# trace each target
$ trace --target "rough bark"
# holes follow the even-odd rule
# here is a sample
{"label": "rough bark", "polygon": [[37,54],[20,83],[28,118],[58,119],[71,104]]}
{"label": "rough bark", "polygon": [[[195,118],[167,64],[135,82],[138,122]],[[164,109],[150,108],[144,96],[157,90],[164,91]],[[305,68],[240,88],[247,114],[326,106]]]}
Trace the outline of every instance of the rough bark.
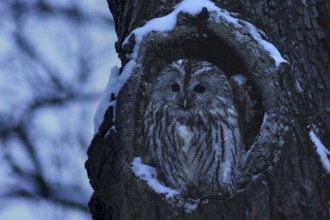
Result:
{"label": "rough bark", "polygon": [[[141,51],[141,69],[135,71],[136,77],[130,78],[117,98],[117,122],[112,122],[113,108],[108,109],[103,123],[90,146],[86,166],[94,193],[89,205],[94,220],[113,219],[330,219],[330,178],[324,171],[308,134],[312,125],[325,146],[330,146],[330,22],[330,4],[328,0],[318,1],[311,0],[307,1],[290,0],[282,2],[241,0],[241,1],[217,1],[219,7],[238,14],[244,20],[249,21],[265,33],[268,41],[274,44],[291,66],[285,65],[278,69],[268,70],[276,74],[260,80],[264,65],[270,65],[265,57],[265,64],[252,65],[255,61],[243,52],[233,54],[243,59],[243,71],[248,72],[260,94],[264,112],[268,114],[267,121],[260,129],[251,147],[249,144],[244,161],[240,188],[233,197],[222,200],[211,200],[207,203],[199,205],[197,209],[190,213],[185,212],[184,208],[173,205],[159,195],[152,192],[144,182],[137,179],[132,173],[129,162],[144,150],[137,147],[142,142],[139,138],[140,132],[142,98],[140,88],[141,80],[147,80],[167,62],[173,58],[173,52],[177,56],[198,56],[196,52],[208,53],[201,48],[210,46],[197,39],[196,42],[188,42],[187,45],[199,45],[198,50],[184,48],[181,55],[177,44],[172,43],[161,57],[158,46],[162,44],[161,36],[153,35],[144,40],[146,51]],[[118,38],[116,48],[123,65],[128,62],[126,54],[133,49],[129,46],[121,47],[124,40],[132,30],[143,25],[152,18],[167,15],[178,1],[132,1],[110,0],[109,5],[115,21]],[[191,24],[197,19],[182,15],[182,30],[197,32],[202,30]],[[231,48],[235,48],[235,44],[221,34],[225,43]],[[116,131],[108,130],[116,123]],[[228,67],[229,72],[238,70]],[[196,22],[206,19],[201,16]],[[173,42],[176,33],[172,32]],[[163,42],[170,42],[168,38]],[[143,56],[147,52],[150,56]]]}

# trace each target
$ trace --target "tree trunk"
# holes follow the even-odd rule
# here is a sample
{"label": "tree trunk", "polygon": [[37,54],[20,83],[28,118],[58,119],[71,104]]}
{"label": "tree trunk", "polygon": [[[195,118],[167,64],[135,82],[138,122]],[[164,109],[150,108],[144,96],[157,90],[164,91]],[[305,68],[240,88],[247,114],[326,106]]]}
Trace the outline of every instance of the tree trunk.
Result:
{"label": "tree trunk", "polygon": [[[329,160],[330,154],[326,147],[330,145],[330,2],[326,0],[297,1],[293,0],[281,2],[261,0],[257,1],[244,0],[238,1],[213,0],[216,6],[229,12],[220,11],[216,13],[208,8],[203,8],[195,14],[183,11],[177,14],[175,27],[163,31],[155,30],[141,36],[138,31],[133,35],[129,34],[139,27],[145,27],[151,19],[161,17],[173,12],[173,6],[178,5],[179,1],[134,1],[108,0],[109,6],[114,17],[118,38],[116,48],[122,62],[121,75],[130,74],[119,93],[108,98],[117,105],[110,104],[103,121],[89,148],[86,167],[94,192],[89,205],[94,220],[117,219],[330,219],[330,195]],[[249,79],[249,85],[255,92],[251,96],[257,104],[252,107],[256,117],[245,123],[244,155],[241,159],[242,166],[237,183],[238,187],[232,195],[224,198],[218,198],[201,201],[175,196],[169,199],[162,194],[157,193],[132,171],[132,163],[135,157],[147,158],[148,153],[143,146],[142,127],[143,112],[146,104],[143,87],[144,83],[151,83],[161,69],[170,62],[182,58],[206,60],[220,66],[230,79],[238,73],[242,73]],[[269,42],[275,46],[287,62],[277,59],[262,43]],[[250,23],[261,30],[260,35],[265,41],[258,39],[259,33],[254,33]]]}

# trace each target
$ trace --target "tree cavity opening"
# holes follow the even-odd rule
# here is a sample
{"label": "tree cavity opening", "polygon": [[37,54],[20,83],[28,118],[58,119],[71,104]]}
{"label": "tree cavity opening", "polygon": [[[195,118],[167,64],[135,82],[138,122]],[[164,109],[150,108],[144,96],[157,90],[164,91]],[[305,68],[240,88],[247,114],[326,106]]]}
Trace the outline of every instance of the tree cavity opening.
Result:
{"label": "tree cavity opening", "polygon": [[[203,31],[199,30],[184,37],[171,37],[165,36],[165,40],[151,40],[152,44],[145,48],[145,56],[142,63],[142,67],[143,71],[142,80],[147,83],[152,83],[164,67],[173,61],[180,59],[194,59],[207,61],[216,65],[225,73],[232,86],[236,103],[241,120],[241,128],[243,135],[244,148],[248,149],[253,143],[255,138],[259,132],[265,111],[263,107],[261,95],[253,80],[252,75],[244,63],[244,58],[240,57],[238,53],[222,40],[221,38],[211,31]],[[236,76],[242,77],[245,82],[240,82],[236,80]]]}

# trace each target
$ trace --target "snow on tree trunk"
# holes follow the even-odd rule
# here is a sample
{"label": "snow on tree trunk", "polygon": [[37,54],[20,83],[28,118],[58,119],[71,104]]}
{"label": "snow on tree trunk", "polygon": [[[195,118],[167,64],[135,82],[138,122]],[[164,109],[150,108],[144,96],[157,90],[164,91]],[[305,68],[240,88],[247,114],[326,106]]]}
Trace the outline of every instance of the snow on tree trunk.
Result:
{"label": "snow on tree trunk", "polygon": [[[118,40],[116,47],[123,66],[120,70],[114,69],[111,77],[111,81],[98,109],[96,119],[96,132],[88,152],[89,157],[86,166],[94,192],[89,205],[94,220],[115,219],[324,219],[330,219],[329,151],[330,143],[330,52],[330,5],[328,1],[287,1],[283,2],[267,1],[228,1],[187,0],[180,2],[175,0],[167,1],[128,1],[112,0],[108,2],[115,21]],[[168,63],[179,58],[199,59],[211,62],[222,68],[229,78],[236,82],[238,96],[242,99],[242,94],[246,91],[239,76],[247,80],[249,86],[254,92],[252,99],[256,104],[242,110],[240,114],[248,115],[248,111],[253,111],[255,116],[244,125],[246,132],[245,151],[237,190],[231,197],[201,201],[181,197],[177,192],[164,186],[154,178],[156,174],[154,168],[142,163],[148,154],[143,146],[142,129],[143,110],[146,104],[144,85],[150,83],[155,75]]]}

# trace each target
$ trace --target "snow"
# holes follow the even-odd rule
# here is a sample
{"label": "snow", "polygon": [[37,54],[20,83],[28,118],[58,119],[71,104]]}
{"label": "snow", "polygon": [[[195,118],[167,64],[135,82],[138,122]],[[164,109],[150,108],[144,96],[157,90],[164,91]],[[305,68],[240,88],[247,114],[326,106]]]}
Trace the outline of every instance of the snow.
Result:
{"label": "snow", "polygon": [[165,197],[168,199],[174,196],[175,195],[179,195],[180,193],[178,190],[172,189],[161,184],[157,178],[157,173],[155,168],[147,165],[143,164],[141,159],[140,157],[136,157],[133,161],[132,163],[132,167],[131,167],[135,175],[146,182],[149,187],[153,189],[156,193],[165,194]]}
{"label": "snow", "polygon": [[295,86],[296,90],[300,93],[303,93],[304,90],[302,88],[300,83],[296,78],[295,82]]}
{"label": "snow", "polygon": [[153,31],[163,32],[171,30],[175,28],[177,15],[181,12],[184,12],[193,15],[199,14],[204,7],[208,9],[208,11],[214,11],[222,17],[231,23],[235,25],[239,25],[238,20],[230,15],[229,12],[219,8],[212,2],[208,0],[184,0],[177,5],[176,4],[174,11],[167,15],[166,16],[152,19],[149,21],[142,27],[136,29],[124,40],[123,45],[127,44],[131,35],[134,33],[136,42],[134,53],[132,54],[132,58],[135,58],[137,55],[137,50],[144,36]]}
{"label": "snow", "polygon": [[123,45],[127,44],[131,36],[134,34],[135,38],[135,45],[133,51],[130,55],[130,61],[125,66],[121,75],[118,74],[118,68],[111,71],[115,74],[111,74],[106,91],[97,109],[94,119],[94,130],[96,133],[103,119],[104,113],[110,105],[116,107],[116,101],[109,103],[108,99],[112,93],[117,96],[121,88],[126,82],[131,75],[136,64],[136,60],[138,57],[138,52],[142,41],[145,36],[152,31],[163,32],[169,31],[175,28],[177,16],[181,11],[193,15],[199,14],[204,7],[209,11],[215,12],[219,19],[223,19],[237,27],[242,27],[242,23],[246,25],[254,39],[258,41],[269,53],[274,60],[277,68],[282,62],[287,62],[282,57],[278,50],[270,43],[262,39],[256,27],[245,21],[238,22],[240,20],[234,17],[228,12],[218,7],[212,2],[208,0],[184,0],[177,5],[176,5],[171,13],[162,17],[152,19],[143,26],[134,30],[124,41]]}
{"label": "snow", "polygon": [[246,83],[247,79],[247,77],[241,74],[236,74],[238,75],[234,75],[232,79],[236,82],[239,84],[237,85],[244,85],[242,84]]}
{"label": "snow", "polygon": [[[190,198],[183,200],[179,199],[177,204],[179,207],[183,207],[186,213],[191,213],[197,208],[201,201],[200,199],[191,199]],[[207,204],[208,202],[209,201],[205,200],[204,199],[203,204]]]}
{"label": "snow", "polygon": [[[104,114],[106,111],[110,106],[114,107],[115,110],[116,106],[116,100],[110,101],[111,97],[113,94],[116,98],[117,97],[122,87],[126,82],[131,75],[133,69],[136,65],[136,64],[135,60],[131,60],[126,64],[124,69],[120,75],[119,72],[119,68],[115,65],[111,70],[106,88],[102,96],[94,116],[94,135],[98,130],[104,118]],[[116,111],[113,111],[113,121],[116,121],[115,120],[116,114],[115,116]],[[115,129],[115,127],[112,128]]]}
{"label": "snow", "polygon": [[249,28],[250,32],[255,40],[257,40],[264,48],[264,49],[268,51],[270,55],[274,60],[275,62],[275,66],[278,67],[282,62],[288,63],[281,55],[280,53],[274,45],[267,41],[263,39],[262,38],[258,31],[256,27],[250,23],[246,22],[244,22],[247,26]]}
{"label": "snow", "polygon": [[111,94],[113,94],[117,95],[120,89],[116,83],[117,80],[112,80],[115,78],[119,78],[118,76],[119,72],[119,68],[115,65],[111,70],[106,88],[101,98],[95,113],[94,120],[94,135],[98,130],[100,126],[103,121],[105,112],[111,104],[115,105],[114,101],[111,102],[110,97],[111,99]]}
{"label": "snow", "polygon": [[[208,0],[184,0],[176,6],[174,11],[167,15],[163,17],[156,18],[149,21],[142,27],[136,29],[127,37],[123,43],[125,45],[132,34],[134,33],[136,42],[135,48],[131,58],[136,58],[138,49],[143,38],[147,34],[152,31],[164,32],[174,29],[176,22],[177,15],[181,12],[188,13],[192,15],[196,15],[201,12],[202,8],[206,8],[210,11],[213,11],[217,13],[217,15],[236,26],[237,27],[241,27],[241,25],[238,21],[240,20],[231,16],[229,12],[218,7],[212,2]],[[249,29],[250,33],[256,41],[257,40],[269,53],[274,60],[277,68],[282,62],[287,62],[281,55],[274,45],[263,39],[259,33],[256,27],[250,23],[243,21],[243,22]]]}
{"label": "snow", "polygon": [[312,142],[314,143],[316,150],[317,153],[320,158],[320,161],[323,166],[323,167],[327,174],[329,174],[330,172],[330,161],[329,159],[330,155],[330,151],[323,145],[319,139],[312,130],[311,132],[310,130],[309,135],[309,136]]}
{"label": "snow", "polygon": [[265,112],[261,126],[261,129],[263,129],[269,117],[270,116],[266,113]]}

